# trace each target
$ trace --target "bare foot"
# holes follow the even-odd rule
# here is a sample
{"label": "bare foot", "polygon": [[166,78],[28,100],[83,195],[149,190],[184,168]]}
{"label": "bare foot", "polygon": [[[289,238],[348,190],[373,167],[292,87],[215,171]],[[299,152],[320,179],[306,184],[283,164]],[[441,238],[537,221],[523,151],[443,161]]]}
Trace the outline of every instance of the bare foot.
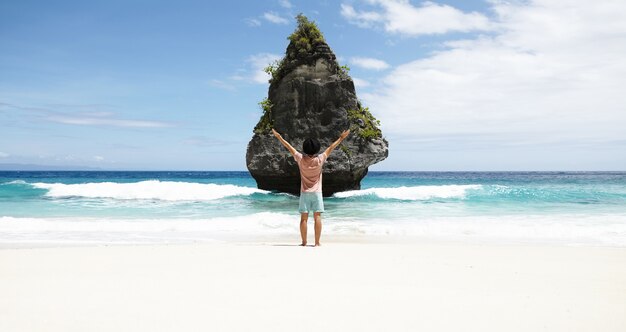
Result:
{"label": "bare foot", "polygon": [[315,246],[316,247],[318,247],[322,245],[320,243],[316,243]]}
{"label": "bare foot", "polygon": [[299,245],[301,246],[306,246],[306,244],[308,243],[304,242]]}

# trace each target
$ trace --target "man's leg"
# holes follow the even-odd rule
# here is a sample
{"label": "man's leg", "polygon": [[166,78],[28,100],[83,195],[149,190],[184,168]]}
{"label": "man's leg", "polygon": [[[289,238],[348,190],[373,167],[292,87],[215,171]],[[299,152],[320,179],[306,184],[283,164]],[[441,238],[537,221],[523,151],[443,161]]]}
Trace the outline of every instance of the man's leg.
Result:
{"label": "man's leg", "polygon": [[300,226],[300,230],[302,241],[302,242],[301,246],[305,246],[307,243],[307,229],[308,213],[301,213]]}
{"label": "man's leg", "polygon": [[322,228],[322,223],[321,212],[315,212],[314,215],[314,219],[315,223],[314,227],[315,231],[315,246],[320,246],[320,240]]}

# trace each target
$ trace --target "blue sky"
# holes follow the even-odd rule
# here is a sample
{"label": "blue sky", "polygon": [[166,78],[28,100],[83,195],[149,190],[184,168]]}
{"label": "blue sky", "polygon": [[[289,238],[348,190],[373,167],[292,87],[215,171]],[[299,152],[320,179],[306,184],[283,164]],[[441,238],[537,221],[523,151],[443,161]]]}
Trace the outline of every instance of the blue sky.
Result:
{"label": "blue sky", "polygon": [[359,96],[383,124],[383,133],[390,142],[390,157],[372,170],[625,170],[626,160],[626,98],[622,91],[626,83],[626,44],[625,3],[618,1],[538,1],[520,2],[478,1],[446,1],[428,2],[393,0],[313,1],[210,1],[0,1],[0,163],[17,163],[100,167],[106,169],[185,170],[245,170],[245,148],[261,112],[257,103],[266,96],[268,86],[260,67],[283,54],[295,25],[293,17],[300,12],[317,22],[341,63],[350,66]]}

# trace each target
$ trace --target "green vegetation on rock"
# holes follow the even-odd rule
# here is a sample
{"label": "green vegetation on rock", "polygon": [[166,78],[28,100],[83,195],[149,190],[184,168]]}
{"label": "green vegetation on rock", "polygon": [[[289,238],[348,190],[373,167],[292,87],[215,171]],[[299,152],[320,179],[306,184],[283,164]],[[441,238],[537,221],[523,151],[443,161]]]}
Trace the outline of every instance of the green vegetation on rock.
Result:
{"label": "green vegetation on rock", "polygon": [[265,134],[270,132],[273,127],[273,123],[271,117],[272,103],[268,98],[264,98],[259,104],[263,112],[261,118],[255,127],[253,132],[257,134]]}
{"label": "green vegetation on rock", "polygon": [[[281,59],[275,61],[263,69],[271,76],[269,83],[279,80],[285,75],[286,67],[298,59],[302,59],[315,53],[315,47],[320,44],[325,44],[325,40],[323,35],[314,21],[310,21],[303,13],[296,16],[297,26],[293,33],[287,38],[290,42],[287,48],[285,56]],[[340,69],[346,76],[350,68],[343,65]]]}
{"label": "green vegetation on rock", "polygon": [[349,71],[350,71],[350,67],[346,65],[343,65],[339,67],[342,73],[346,75],[348,75]]}
{"label": "green vegetation on rock", "polygon": [[349,122],[352,124],[351,129],[358,136],[364,139],[369,139],[382,138],[382,131],[378,128],[380,125],[380,121],[375,118],[371,113],[368,107],[364,108],[358,103],[358,109],[352,110],[347,110]]}
{"label": "green vegetation on rock", "polygon": [[282,60],[276,60],[263,69],[263,71],[271,76],[271,78],[274,78],[276,75],[277,71],[281,64]]}
{"label": "green vegetation on rock", "polygon": [[288,38],[290,42],[295,48],[295,54],[291,54],[294,52],[288,52],[286,56],[290,59],[294,59],[299,55],[307,54],[313,51],[315,45],[325,42],[323,35],[317,26],[314,21],[309,21],[307,17],[302,14],[298,14],[296,18],[298,25],[296,29]]}

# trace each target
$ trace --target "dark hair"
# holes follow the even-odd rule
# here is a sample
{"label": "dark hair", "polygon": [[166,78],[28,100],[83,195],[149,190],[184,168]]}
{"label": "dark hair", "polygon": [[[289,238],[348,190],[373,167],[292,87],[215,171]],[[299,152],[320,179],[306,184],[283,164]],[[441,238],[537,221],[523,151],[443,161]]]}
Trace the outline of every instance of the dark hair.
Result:
{"label": "dark hair", "polygon": [[308,155],[314,155],[318,153],[320,149],[320,143],[317,139],[313,138],[308,138],[303,142],[302,149],[303,147],[303,152]]}

